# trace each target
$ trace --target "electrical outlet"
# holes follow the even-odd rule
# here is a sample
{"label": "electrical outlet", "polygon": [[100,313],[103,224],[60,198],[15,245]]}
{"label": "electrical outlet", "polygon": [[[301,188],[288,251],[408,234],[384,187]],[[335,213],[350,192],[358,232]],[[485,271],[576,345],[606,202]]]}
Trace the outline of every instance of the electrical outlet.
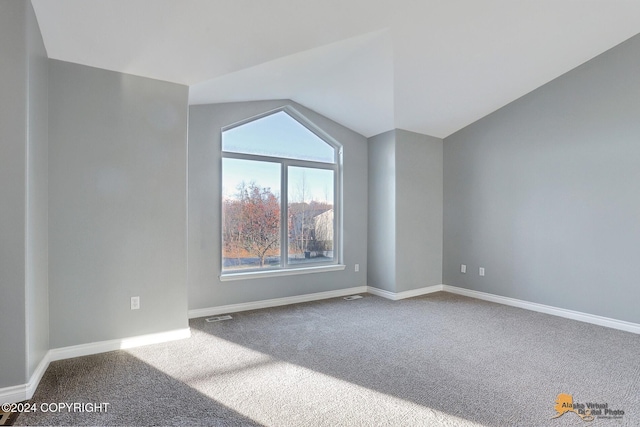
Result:
{"label": "electrical outlet", "polygon": [[479,275],[481,276],[485,276],[485,268],[481,267],[479,269]]}
{"label": "electrical outlet", "polygon": [[138,296],[134,296],[136,297],[131,297],[131,310],[135,310],[140,309],[140,297]]}
{"label": "electrical outlet", "polygon": [[360,269],[359,264],[355,264],[355,267],[354,268],[355,272],[359,272]]}
{"label": "electrical outlet", "polygon": [[466,270],[467,266],[465,264],[461,264],[461,270],[460,268],[461,273],[466,273]]}

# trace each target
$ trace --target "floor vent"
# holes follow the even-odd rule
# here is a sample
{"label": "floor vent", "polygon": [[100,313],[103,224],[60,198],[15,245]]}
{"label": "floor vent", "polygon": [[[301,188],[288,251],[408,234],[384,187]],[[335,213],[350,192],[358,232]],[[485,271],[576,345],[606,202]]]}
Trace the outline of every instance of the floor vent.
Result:
{"label": "floor vent", "polygon": [[364,298],[360,295],[351,295],[343,298],[345,300],[349,301]]}
{"label": "floor vent", "polygon": [[207,318],[204,320],[209,323],[216,322],[227,320],[231,320],[232,318],[232,316],[228,315],[221,315],[223,316],[218,316]]}

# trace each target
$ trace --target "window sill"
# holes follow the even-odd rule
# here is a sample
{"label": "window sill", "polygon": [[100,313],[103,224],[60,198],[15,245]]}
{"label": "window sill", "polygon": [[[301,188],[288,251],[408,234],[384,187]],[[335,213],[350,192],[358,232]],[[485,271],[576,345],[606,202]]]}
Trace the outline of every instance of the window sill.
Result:
{"label": "window sill", "polygon": [[259,271],[231,273],[227,273],[219,276],[221,281],[228,281],[275,277],[325,272],[338,271],[344,270],[346,266],[342,264],[331,264],[333,265],[328,265],[305,267],[279,270]]}

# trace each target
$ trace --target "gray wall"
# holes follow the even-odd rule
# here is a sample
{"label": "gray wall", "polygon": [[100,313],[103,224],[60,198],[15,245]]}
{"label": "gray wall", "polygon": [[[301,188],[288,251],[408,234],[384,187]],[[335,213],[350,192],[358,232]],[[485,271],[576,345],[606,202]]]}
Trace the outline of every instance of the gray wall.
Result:
{"label": "gray wall", "polygon": [[32,5],[28,1],[27,19],[28,83],[27,183],[26,286],[27,380],[31,376],[49,349],[49,311],[48,288],[48,58]]}
{"label": "gray wall", "polygon": [[442,284],[443,200],[443,143],[441,139],[398,129],[395,133],[396,137],[396,150],[395,154],[396,168],[396,262],[396,292],[400,292],[430,286]]}
{"label": "gray wall", "polygon": [[26,162],[27,62],[26,58],[27,50],[25,26],[26,20],[26,2],[20,2],[4,0],[0,2],[0,204],[0,292],[2,303],[0,315],[0,388],[26,383],[25,351],[26,345],[25,314],[25,255],[26,191],[25,172]]}
{"label": "gray wall", "polygon": [[[444,218],[444,280],[447,284],[633,322],[640,323],[640,298],[638,249],[640,245],[640,84],[640,36],[636,36],[520,99],[445,139],[444,150],[445,189]],[[469,264],[468,274],[459,273],[460,263]],[[486,277],[478,277],[478,266],[486,267]]]}
{"label": "gray wall", "polygon": [[[189,309],[195,309],[348,288],[366,285],[367,255],[367,143],[364,137],[298,104],[288,101],[263,101],[254,102],[190,106],[189,127]],[[221,176],[221,127],[288,104],[291,105],[343,145],[343,181],[344,261],[347,266],[344,271],[223,282],[219,280],[221,257],[220,216],[221,210],[220,180]],[[355,263],[360,263],[360,272],[354,272]]]}
{"label": "gray wall", "polygon": [[[49,231],[50,339],[53,348],[171,330],[187,327],[186,204],[187,103],[188,89],[183,86],[59,61],[49,60]],[[131,296],[141,296],[141,310],[130,311]]]}
{"label": "gray wall", "polygon": [[368,254],[369,258],[368,285],[395,293],[442,284],[442,255],[443,157],[442,139],[397,129],[369,138],[369,239]]}
{"label": "gray wall", "polygon": [[25,0],[0,2],[0,125],[0,199],[2,208],[0,212],[0,292],[2,303],[0,314],[0,356],[0,388],[26,383],[48,350],[48,340],[47,187],[47,56],[31,2]]}
{"label": "gray wall", "polygon": [[368,165],[369,169],[368,182],[369,205],[368,210],[368,260],[367,285],[392,292],[396,292],[396,170],[395,129],[372,137],[368,141]]}

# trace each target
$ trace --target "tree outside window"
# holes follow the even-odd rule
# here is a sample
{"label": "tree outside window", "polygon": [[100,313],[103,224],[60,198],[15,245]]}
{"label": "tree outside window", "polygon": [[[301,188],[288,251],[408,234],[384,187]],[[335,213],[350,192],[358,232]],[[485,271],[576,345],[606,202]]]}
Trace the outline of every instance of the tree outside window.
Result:
{"label": "tree outside window", "polygon": [[335,246],[338,215],[333,214],[337,208],[336,190],[339,174],[337,144],[316,129],[294,110],[284,109],[223,130],[222,136],[223,181],[222,196],[222,265],[223,272],[232,272],[271,269],[289,269],[307,266],[337,263]]}

